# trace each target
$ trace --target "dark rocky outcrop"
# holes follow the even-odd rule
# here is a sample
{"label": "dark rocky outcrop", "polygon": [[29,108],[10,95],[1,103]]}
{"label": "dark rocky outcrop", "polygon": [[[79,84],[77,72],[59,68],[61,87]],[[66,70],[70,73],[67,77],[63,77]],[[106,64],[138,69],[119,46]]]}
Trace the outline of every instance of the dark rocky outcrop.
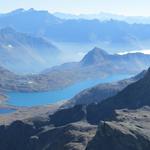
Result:
{"label": "dark rocky outcrop", "polygon": [[[148,70],[144,76],[144,77],[139,80],[136,82],[129,85],[123,90],[117,94],[117,95],[102,101],[101,103],[94,103],[87,106],[80,106],[81,111],[83,108],[84,107],[86,113],[83,115],[85,115],[84,118],[86,118],[89,123],[93,124],[97,124],[102,120],[111,120],[116,118],[116,115],[115,110],[118,109],[124,109],[126,108],[131,109],[135,109],[140,108],[146,105],[150,106],[150,100],[149,102],[150,96],[150,88],[149,90],[150,84],[150,70]],[[69,113],[70,109],[63,110],[56,113],[57,115],[57,117],[55,115],[55,119],[57,118],[59,124],[63,123],[64,114],[67,114],[67,110],[68,110]],[[71,109],[72,110],[74,110],[74,112],[78,112],[77,106],[76,106],[72,108]],[[76,115],[73,113],[73,115],[69,115],[72,117],[67,119],[68,122],[72,120],[74,118],[71,116]],[[57,124],[56,121],[55,124]]]}
{"label": "dark rocky outcrop", "polygon": [[[107,99],[98,104],[82,105],[78,105],[68,109],[62,109],[51,115],[45,120],[36,119],[34,118],[23,122],[17,121],[9,125],[5,126],[0,126],[0,144],[2,150],[44,150],[85,150],[83,149],[92,150],[110,150],[108,149],[117,150],[148,150],[150,146],[150,87],[150,68],[146,73],[143,78],[142,78],[136,82],[129,85],[115,96]],[[98,127],[96,132],[97,125]]]}
{"label": "dark rocky outcrop", "polygon": [[[123,108],[132,109],[137,109],[147,105],[148,106],[150,106],[150,88],[149,90],[150,84],[150,69],[149,69],[144,77],[138,81],[128,86],[123,90],[116,95],[116,96],[109,98],[101,103],[99,104],[93,104],[88,106],[87,109],[87,118],[90,122],[94,123],[98,123],[100,119],[101,120],[107,120],[112,119],[115,115],[115,110],[118,109],[125,109]],[[95,118],[93,118],[93,116],[98,116]]]}
{"label": "dark rocky outcrop", "polygon": [[[56,128],[55,129],[47,130],[46,131],[41,133],[38,135],[39,139],[39,143],[43,143],[41,145],[43,144],[43,147],[46,147],[47,150],[81,150],[85,149],[86,146],[91,139],[92,139],[96,132],[96,126],[93,126],[83,122],[77,122],[79,123],[68,124],[68,125]],[[39,150],[43,149],[41,148],[39,148]]]}
{"label": "dark rocky outcrop", "polygon": [[65,125],[69,123],[76,122],[84,120],[86,120],[86,107],[81,105],[78,105],[72,108],[67,109],[63,109],[59,111],[57,111],[54,115],[50,116],[50,123],[55,125],[56,126],[60,126]]}
{"label": "dark rocky outcrop", "polygon": [[149,108],[144,108],[133,111],[134,110],[131,111],[125,110],[118,114],[119,118],[117,122],[116,121],[110,122],[101,122],[99,126],[96,134],[94,138],[89,142],[87,147],[86,150],[133,150],[149,150],[150,146],[150,133],[149,122],[150,118],[149,113],[150,108],[148,107]]}
{"label": "dark rocky outcrop", "polygon": [[91,88],[87,89],[82,91],[70,100],[66,102],[63,106],[64,107],[70,107],[76,105],[88,105],[92,103],[98,103],[106,99],[115,95],[126,87],[130,84],[135,82],[143,78],[146,73],[146,71],[142,71],[142,72],[135,76],[131,78],[123,80],[117,82],[102,84],[100,84]]}
{"label": "dark rocky outcrop", "polygon": [[96,130],[97,127],[83,122],[80,122],[72,124],[68,124],[68,125],[56,128],[52,127],[51,125],[43,126],[39,129],[34,127],[34,124],[30,124],[17,121],[8,126],[0,126],[0,142],[1,150],[29,150],[79,150],[84,150],[90,140],[95,136]]}
{"label": "dark rocky outcrop", "polygon": [[9,126],[0,126],[0,142],[1,150],[19,150],[21,149],[26,150],[30,150],[33,148],[30,145],[30,136],[34,135],[37,131],[34,127],[33,125],[29,125],[24,123],[20,121],[16,121],[14,122]]}

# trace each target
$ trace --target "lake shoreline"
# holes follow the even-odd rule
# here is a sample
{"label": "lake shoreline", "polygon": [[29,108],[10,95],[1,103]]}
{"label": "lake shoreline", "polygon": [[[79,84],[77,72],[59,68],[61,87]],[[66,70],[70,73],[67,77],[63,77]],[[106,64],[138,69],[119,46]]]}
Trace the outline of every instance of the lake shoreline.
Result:
{"label": "lake shoreline", "polygon": [[9,109],[14,110],[14,111],[10,113],[0,114],[0,125],[8,125],[17,120],[25,121],[31,118],[42,116],[43,117],[47,117],[51,114],[52,114],[61,108],[61,106],[67,101],[61,101],[60,103],[40,106],[28,107],[20,107],[8,105],[4,105],[6,104],[0,106],[0,109]]}
{"label": "lake shoreline", "polygon": [[21,107],[23,106],[28,107],[40,106],[52,104],[56,104],[58,101],[58,103],[63,100],[68,100],[72,98],[77,94],[82,91],[88,88],[90,88],[99,84],[114,82],[124,79],[132,77],[134,75],[116,74],[118,75],[113,75],[106,78],[100,79],[87,80],[83,82],[77,83],[75,84],[60,90],[51,91],[45,92],[30,92],[32,93],[26,92],[11,92],[7,93],[8,97],[8,99],[5,103],[8,105],[16,106]]}

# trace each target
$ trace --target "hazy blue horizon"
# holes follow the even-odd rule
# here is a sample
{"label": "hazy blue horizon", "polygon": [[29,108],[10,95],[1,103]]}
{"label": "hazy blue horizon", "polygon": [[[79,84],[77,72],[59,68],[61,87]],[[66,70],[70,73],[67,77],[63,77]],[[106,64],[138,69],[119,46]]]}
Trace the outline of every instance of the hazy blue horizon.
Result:
{"label": "hazy blue horizon", "polygon": [[86,2],[82,0],[54,0],[56,1],[50,0],[45,0],[44,4],[42,0],[29,0],[31,1],[25,0],[20,1],[16,0],[0,0],[1,5],[0,9],[0,13],[4,13],[12,11],[16,9],[21,8],[28,9],[33,8],[37,10],[47,10],[52,13],[54,12],[58,12],[74,14],[96,14],[102,12],[110,13],[119,15],[132,16],[149,16],[150,12],[149,5],[150,5],[150,1],[148,0],[142,0],[144,1],[138,0],[131,0],[133,1],[128,0],[124,1],[116,0],[107,0],[103,1],[99,0],[86,0]]}
{"label": "hazy blue horizon", "polygon": [[102,11],[98,12],[93,13],[95,12],[91,13],[81,13],[77,14],[76,12],[76,14],[71,12],[70,13],[68,12],[54,11],[55,12],[44,9],[37,9],[32,7],[30,8],[18,8],[6,11],[7,12],[1,12],[0,10],[0,14],[4,14],[11,13],[12,12],[21,9],[19,10],[24,9],[26,11],[31,10],[29,9],[33,9],[37,11],[47,11],[51,14],[59,13],[71,15],[77,15],[75,16],[86,15],[93,15],[106,14],[122,16],[129,17],[150,17],[150,15],[145,16],[139,15],[135,16],[137,15],[132,15],[134,16],[131,15],[119,14],[111,12],[106,12]]}

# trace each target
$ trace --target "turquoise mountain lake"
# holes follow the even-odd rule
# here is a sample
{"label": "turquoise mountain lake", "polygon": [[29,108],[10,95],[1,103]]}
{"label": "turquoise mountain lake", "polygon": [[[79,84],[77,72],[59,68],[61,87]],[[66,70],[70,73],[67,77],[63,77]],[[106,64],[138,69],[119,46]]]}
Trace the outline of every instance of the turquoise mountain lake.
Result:
{"label": "turquoise mountain lake", "polygon": [[0,108],[0,114],[3,114],[1,115],[5,114],[12,113],[16,111],[15,109],[4,108]]}
{"label": "turquoise mountain lake", "polygon": [[66,100],[70,99],[78,93],[87,88],[89,88],[96,85],[100,83],[108,83],[110,82],[119,80],[131,77],[133,75],[120,74],[118,75],[114,75],[101,79],[92,80],[88,80],[83,82],[78,83],[60,90],[51,91],[45,92],[40,92],[28,93],[14,92],[8,93],[8,99],[7,104],[15,106],[24,106],[28,107],[33,106],[37,106],[41,105],[52,104],[58,102],[62,100]]}

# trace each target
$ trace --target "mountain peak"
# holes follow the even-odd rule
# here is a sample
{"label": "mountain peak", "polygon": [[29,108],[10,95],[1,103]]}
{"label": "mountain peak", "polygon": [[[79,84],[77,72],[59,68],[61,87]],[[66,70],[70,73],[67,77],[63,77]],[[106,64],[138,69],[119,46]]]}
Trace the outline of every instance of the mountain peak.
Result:
{"label": "mountain peak", "polygon": [[49,15],[51,14],[46,10],[37,10],[33,8],[26,9],[20,8],[15,10],[14,10],[8,13],[7,15],[17,15],[23,13],[27,14],[29,13],[33,14],[31,13],[37,13]]}
{"label": "mountain peak", "polygon": [[149,80],[150,82],[150,66],[145,72],[144,78]]}
{"label": "mountain peak", "polygon": [[14,10],[8,13],[9,14],[17,14],[21,13],[25,11],[23,8],[19,8],[19,9]]}
{"label": "mountain peak", "polygon": [[98,47],[94,47],[92,51],[93,53],[100,54],[108,55],[108,53],[104,50]]}
{"label": "mountain peak", "polygon": [[31,8],[29,9],[27,10],[32,12],[33,11],[37,11],[33,8]]}
{"label": "mountain peak", "polygon": [[85,55],[85,56],[81,61],[82,64],[85,65],[99,64],[100,63],[106,59],[107,59],[107,58],[109,55],[106,51],[100,48],[96,47],[94,49],[87,53],[87,55]]}
{"label": "mountain peak", "polygon": [[33,8],[31,8],[26,11],[27,12],[36,13],[40,13],[49,14],[50,15],[48,11],[44,10],[37,10]]}

